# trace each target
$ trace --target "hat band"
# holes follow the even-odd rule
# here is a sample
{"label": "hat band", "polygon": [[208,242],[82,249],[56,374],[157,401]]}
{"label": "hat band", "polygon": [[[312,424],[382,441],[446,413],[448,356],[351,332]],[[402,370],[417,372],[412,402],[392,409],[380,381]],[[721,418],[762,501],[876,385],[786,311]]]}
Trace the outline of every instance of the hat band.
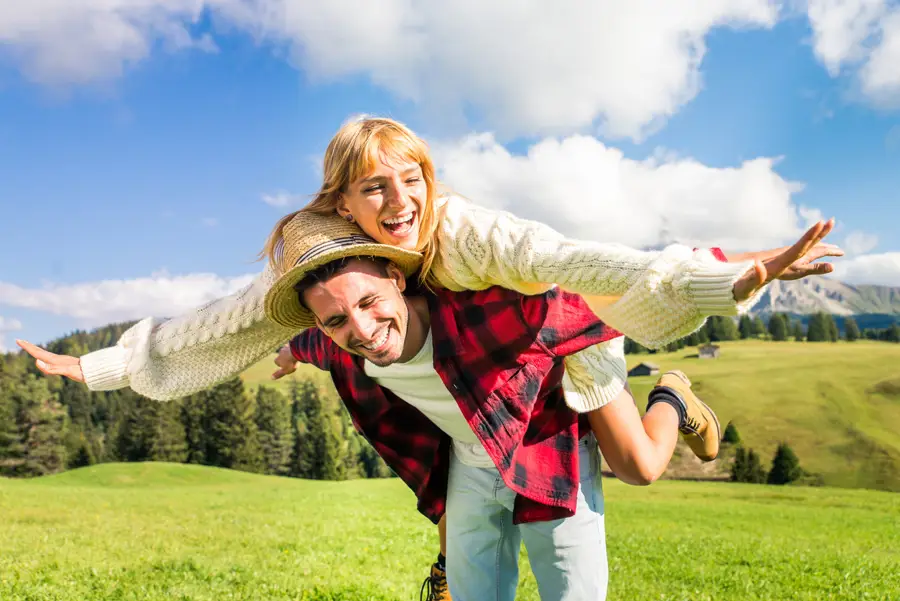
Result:
{"label": "hat band", "polygon": [[309,261],[324,253],[341,248],[366,244],[366,245],[375,243],[375,241],[364,235],[355,234],[348,236],[334,239],[324,242],[313,247],[308,250],[295,261],[294,267],[305,261]]}

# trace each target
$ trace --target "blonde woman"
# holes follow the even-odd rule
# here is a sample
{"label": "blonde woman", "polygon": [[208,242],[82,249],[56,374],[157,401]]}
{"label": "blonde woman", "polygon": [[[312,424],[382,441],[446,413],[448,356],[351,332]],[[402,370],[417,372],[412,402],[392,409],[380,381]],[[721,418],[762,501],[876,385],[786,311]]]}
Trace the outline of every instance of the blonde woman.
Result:
{"label": "blonde woman", "polygon": [[[735,315],[749,306],[760,289],[773,278],[792,279],[831,272],[831,265],[813,260],[843,254],[836,247],[819,243],[832,230],[833,222],[815,224],[792,248],[728,256],[674,244],[659,252],[643,252],[617,244],[569,239],[542,224],[478,206],[452,193],[440,193],[427,144],[402,124],[390,119],[366,118],[349,121],[337,132],[325,152],[322,187],[304,211],[340,215],[378,242],[420,252],[424,256],[419,278],[428,286],[473,291],[496,285],[527,294],[543,293],[554,285],[581,295],[604,322],[645,346],[657,348],[697,330],[709,315]],[[244,290],[171,320],[144,319],[124,334],[116,346],[77,358],[56,356],[21,340],[21,347],[36,357],[40,370],[86,382],[92,390],[105,390],[130,386],[142,395],[161,400],[179,398],[233,376],[290,340],[298,332],[265,319],[263,297],[279,273],[292,266],[282,265],[277,239],[292,213],[280,221],[264,251],[270,262],[261,275]],[[594,432],[609,444],[602,449],[611,468],[637,455],[640,469],[622,477],[635,483],[652,483],[666,468],[681,428],[690,446],[702,459],[713,459],[718,449],[718,426],[713,413],[691,394],[687,379],[669,377],[667,385],[676,388],[698,412],[696,416],[655,419],[651,413],[620,432]],[[621,336],[566,359],[566,403],[577,412],[629,410],[622,401],[627,375]],[[294,363],[289,351],[282,349],[275,377],[292,371]]]}

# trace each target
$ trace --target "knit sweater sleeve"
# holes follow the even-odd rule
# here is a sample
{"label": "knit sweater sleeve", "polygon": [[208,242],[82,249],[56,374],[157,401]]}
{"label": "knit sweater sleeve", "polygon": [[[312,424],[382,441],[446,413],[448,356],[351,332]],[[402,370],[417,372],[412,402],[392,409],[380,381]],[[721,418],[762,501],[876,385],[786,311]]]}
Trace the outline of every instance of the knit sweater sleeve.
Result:
{"label": "knit sweater sleeve", "polygon": [[640,251],[618,244],[568,239],[545,224],[517,218],[509,213],[480,207],[458,197],[449,197],[444,204],[440,230],[440,260],[435,262],[434,275],[443,286],[453,290],[477,290],[497,285],[527,294],[542,293],[554,284],[582,296],[604,322],[643,345],[652,348],[659,348],[698,329],[710,315],[733,316],[746,310],[757,300],[758,295],[738,305],[733,298],[733,284],[752,267],[752,262],[728,263],[717,261],[710,251],[693,249],[682,245],[671,245],[660,251]]}
{"label": "knit sweater sleeve", "polygon": [[172,400],[188,395],[235,376],[288,341],[295,332],[265,319],[263,304],[265,293],[275,280],[272,270],[268,267],[242,290],[172,319],[162,320],[147,317],[125,332],[116,345],[81,357],[81,365],[88,387],[93,390],[110,390],[129,386],[138,393],[156,400]]}
{"label": "knit sweater sleeve", "polygon": [[569,408],[579,413],[589,412],[604,406],[620,394],[625,387],[627,379],[627,368],[624,350],[624,336],[619,336],[610,340],[585,349],[564,359],[565,371],[562,383],[565,395],[565,401]]}

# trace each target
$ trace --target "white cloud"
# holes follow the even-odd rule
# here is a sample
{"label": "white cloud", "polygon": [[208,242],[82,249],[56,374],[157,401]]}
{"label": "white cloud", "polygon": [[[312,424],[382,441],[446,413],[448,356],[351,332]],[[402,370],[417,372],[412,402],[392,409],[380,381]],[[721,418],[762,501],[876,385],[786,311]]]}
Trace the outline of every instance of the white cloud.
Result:
{"label": "white cloud", "polygon": [[119,75],[127,65],[145,59],[157,45],[172,49],[213,46],[212,39],[195,36],[190,27],[207,10],[218,30],[249,33],[262,43],[288,47],[292,60],[314,79],[327,80],[359,75],[438,114],[461,115],[464,109],[476,108],[493,129],[504,134],[558,134],[599,124],[609,135],[639,137],[657,127],[696,95],[701,86],[700,66],[706,52],[705,39],[716,28],[772,28],[779,17],[777,0],[667,0],[525,2],[518,0],[431,2],[420,0],[330,0],[66,0],[3,1],[7,6],[0,13],[0,41],[11,47],[30,77],[41,82],[80,83]]}
{"label": "white cloud", "polygon": [[813,34],[813,44],[815,53],[833,77],[845,72],[851,72],[859,81],[859,88],[864,97],[876,105],[886,108],[900,106],[900,71],[897,67],[900,62],[900,4],[889,0],[809,0],[807,11]]}
{"label": "white cloud", "polygon": [[275,208],[285,208],[303,205],[304,197],[301,195],[289,193],[285,191],[278,191],[271,194],[262,194],[262,200],[263,202]]}
{"label": "white cloud", "polygon": [[5,334],[8,332],[18,331],[22,329],[22,325],[20,321],[12,318],[6,318],[0,315],[0,353],[8,352],[11,349],[6,345]]}
{"label": "white cloud", "polygon": [[860,231],[852,231],[846,237],[842,246],[848,255],[862,255],[870,251],[878,245],[879,241],[879,237],[874,234],[870,234]]}
{"label": "white cloud", "polygon": [[834,278],[839,280],[855,284],[871,284],[900,287],[900,252],[889,252],[885,253],[865,255],[835,262]]}
{"label": "white cloud", "polygon": [[1,0],[0,5],[0,43],[20,62],[29,79],[44,84],[79,84],[112,78],[121,75],[127,66],[146,59],[157,47],[172,51],[194,48],[213,52],[217,47],[208,35],[196,36],[191,30],[203,13],[205,0],[29,0],[25,2],[14,0]]}
{"label": "white cloud", "polygon": [[701,246],[717,245],[728,250],[761,250],[796,241],[810,219],[820,217],[819,211],[796,206],[792,196],[803,188],[800,184],[783,179],[775,170],[776,159],[758,158],[733,167],[713,168],[691,159],[663,154],[641,161],[626,158],[620,150],[606,146],[595,138],[577,135],[561,139],[545,139],[530,147],[525,155],[513,155],[489,133],[469,137],[457,143],[435,145],[434,150],[442,180],[459,193],[479,203],[507,210],[522,217],[543,221],[568,235],[586,239],[623,243],[635,247],[654,247],[674,241]]}
{"label": "white cloud", "polygon": [[225,278],[212,274],[203,273],[174,276],[164,273],[158,273],[146,278],[127,280],[109,280],[70,285],[48,284],[41,288],[24,288],[10,283],[0,282],[0,304],[46,312],[57,315],[73,317],[84,327],[94,327],[108,323],[142,318],[148,316],[173,316],[213,300],[232,293],[249,284],[253,276],[247,275],[231,278]]}

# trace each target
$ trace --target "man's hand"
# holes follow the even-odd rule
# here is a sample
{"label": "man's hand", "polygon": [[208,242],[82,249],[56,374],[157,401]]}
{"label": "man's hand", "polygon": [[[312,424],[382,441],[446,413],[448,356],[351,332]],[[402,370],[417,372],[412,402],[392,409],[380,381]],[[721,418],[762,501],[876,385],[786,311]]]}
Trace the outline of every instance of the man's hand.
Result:
{"label": "man's hand", "polygon": [[833,266],[828,263],[813,263],[818,259],[828,256],[840,256],[844,254],[842,250],[832,244],[821,244],[822,239],[830,233],[834,226],[834,218],[826,222],[819,221],[814,225],[792,246],[760,253],[748,253],[732,257],[728,256],[729,261],[742,260],[754,260],[754,268],[736,282],[733,288],[733,294],[736,301],[741,302],[749,298],[760,288],[775,279],[794,280],[813,275],[824,275],[833,271]]}
{"label": "man's hand", "polygon": [[48,351],[23,340],[16,340],[16,344],[35,359],[37,368],[46,375],[56,375],[68,377],[74,381],[84,383],[84,377],[80,363],[80,359],[72,356],[54,354]]}
{"label": "man's hand", "polygon": [[279,367],[272,375],[273,380],[278,379],[295,371],[298,361],[293,357],[289,345],[284,345],[279,351],[275,359],[275,364]]}

